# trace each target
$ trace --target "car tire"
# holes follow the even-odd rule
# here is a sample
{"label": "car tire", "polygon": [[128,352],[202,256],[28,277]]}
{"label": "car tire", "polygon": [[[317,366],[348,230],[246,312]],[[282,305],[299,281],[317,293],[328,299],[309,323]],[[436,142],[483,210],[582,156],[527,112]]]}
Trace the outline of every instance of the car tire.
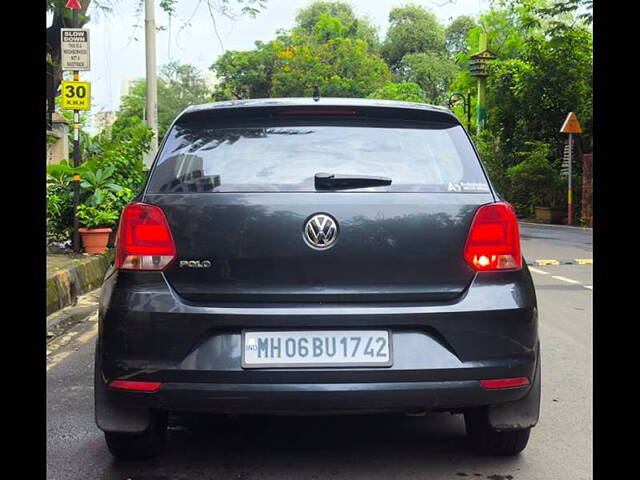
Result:
{"label": "car tire", "polygon": [[118,459],[126,460],[130,460],[150,458],[156,456],[163,448],[166,440],[168,417],[167,412],[152,412],[150,426],[146,431],[140,434],[133,434],[113,432],[104,432],[107,445],[112,455]]}
{"label": "car tire", "polygon": [[467,438],[472,448],[480,453],[499,456],[508,456],[515,455],[524,450],[528,442],[531,428],[513,429],[500,431],[493,429],[490,425],[488,419],[488,408],[483,408],[467,410],[464,414]]}

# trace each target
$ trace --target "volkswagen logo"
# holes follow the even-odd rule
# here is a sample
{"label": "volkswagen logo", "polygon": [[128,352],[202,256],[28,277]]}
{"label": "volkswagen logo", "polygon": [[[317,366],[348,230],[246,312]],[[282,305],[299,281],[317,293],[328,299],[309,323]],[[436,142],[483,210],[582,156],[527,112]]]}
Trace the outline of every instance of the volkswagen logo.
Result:
{"label": "volkswagen logo", "polygon": [[314,214],[305,222],[303,236],[305,241],[311,248],[318,249],[325,249],[331,247],[336,241],[338,234],[338,226],[337,221],[327,214]]}

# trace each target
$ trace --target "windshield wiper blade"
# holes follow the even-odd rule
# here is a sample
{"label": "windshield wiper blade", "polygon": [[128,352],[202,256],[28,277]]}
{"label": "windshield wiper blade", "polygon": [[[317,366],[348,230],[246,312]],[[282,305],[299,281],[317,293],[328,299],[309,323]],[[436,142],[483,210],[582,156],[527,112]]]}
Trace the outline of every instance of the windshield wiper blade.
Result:
{"label": "windshield wiper blade", "polygon": [[316,189],[347,189],[362,188],[380,186],[389,186],[392,182],[392,178],[383,177],[354,175],[339,175],[328,173],[316,173],[314,177]]}

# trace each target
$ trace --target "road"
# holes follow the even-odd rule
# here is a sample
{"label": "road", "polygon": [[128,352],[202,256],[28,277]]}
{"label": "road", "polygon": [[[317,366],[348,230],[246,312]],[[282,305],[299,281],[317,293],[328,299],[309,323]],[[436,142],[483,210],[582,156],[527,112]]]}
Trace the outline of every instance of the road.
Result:
{"label": "road", "polygon": [[561,264],[576,259],[592,258],[591,230],[544,226],[523,225],[521,229],[523,251],[528,264],[538,259],[559,259],[560,265],[531,267],[539,301],[543,388],[541,420],[532,433],[528,447],[520,456],[509,458],[484,457],[467,450],[462,416],[434,412],[422,418],[390,415],[346,417],[254,417],[220,418],[213,416],[182,416],[171,419],[167,448],[159,458],[141,462],[117,462],[112,459],[93,420],[92,378],[93,374],[93,354],[97,325],[95,317],[78,325],[65,336],[50,344],[48,357],[47,448],[48,478],[54,480],[89,479],[119,480],[248,479],[372,480],[379,479],[406,479],[577,480],[592,478],[592,265]]}

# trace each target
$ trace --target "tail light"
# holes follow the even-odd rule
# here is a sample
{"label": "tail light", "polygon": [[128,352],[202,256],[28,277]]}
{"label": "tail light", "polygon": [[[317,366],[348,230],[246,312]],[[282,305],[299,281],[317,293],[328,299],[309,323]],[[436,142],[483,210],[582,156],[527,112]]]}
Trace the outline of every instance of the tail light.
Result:
{"label": "tail light", "polygon": [[506,202],[499,202],[482,206],[477,211],[471,225],[464,252],[464,259],[477,271],[519,270],[522,265],[518,224],[513,206]]}
{"label": "tail light", "polygon": [[151,271],[161,271],[167,268],[176,258],[176,250],[169,226],[163,211],[158,207],[142,203],[131,203],[124,208],[121,218],[117,243],[116,268],[124,270]]}

